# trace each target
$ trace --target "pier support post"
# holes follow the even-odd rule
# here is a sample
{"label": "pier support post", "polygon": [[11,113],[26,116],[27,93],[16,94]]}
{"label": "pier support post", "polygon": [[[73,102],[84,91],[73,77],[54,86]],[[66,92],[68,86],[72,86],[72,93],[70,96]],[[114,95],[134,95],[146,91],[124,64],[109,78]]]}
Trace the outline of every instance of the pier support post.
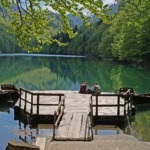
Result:
{"label": "pier support post", "polygon": [[25,90],[25,103],[24,110],[26,110],[26,103],[27,99],[26,101],[27,97],[27,92]]}
{"label": "pier support post", "polygon": [[118,106],[117,113],[118,118],[119,120],[120,112],[120,96],[118,96],[118,104],[117,108]]}
{"label": "pier support post", "polygon": [[39,93],[37,96],[37,115],[39,115]]}
{"label": "pier support post", "polygon": [[98,96],[96,96],[96,116],[98,116]]}
{"label": "pier support post", "polygon": [[21,109],[21,87],[20,90],[20,99],[19,106]]}
{"label": "pier support post", "polygon": [[33,112],[33,94],[31,94],[31,115]]}
{"label": "pier support post", "polygon": [[[61,101],[61,95],[59,95],[59,104]],[[60,114],[61,110],[61,105],[60,107],[58,116]]]}

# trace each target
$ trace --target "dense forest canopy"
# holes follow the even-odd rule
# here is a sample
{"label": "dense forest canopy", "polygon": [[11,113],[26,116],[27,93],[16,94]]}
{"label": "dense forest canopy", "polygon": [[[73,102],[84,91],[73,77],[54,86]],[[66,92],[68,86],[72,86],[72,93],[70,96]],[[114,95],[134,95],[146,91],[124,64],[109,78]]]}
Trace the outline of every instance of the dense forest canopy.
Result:
{"label": "dense forest canopy", "polygon": [[[119,2],[109,6],[108,9],[112,8],[113,10],[111,12],[107,12],[107,14],[111,15],[117,12],[116,16],[113,18],[113,22],[109,24],[104,23],[102,19],[99,19],[99,21],[95,22],[97,18],[94,15],[90,20],[91,23],[93,18],[95,20],[91,28],[86,27],[84,23],[82,26],[78,27],[70,21],[70,25],[72,26],[72,34],[78,33],[74,38],[70,38],[69,33],[60,32],[62,28],[62,22],[60,14],[56,14],[52,13],[49,14],[49,18],[53,18],[53,21],[51,21],[51,29],[48,34],[54,39],[55,39],[61,43],[70,43],[66,46],[59,46],[56,42],[49,44],[43,44],[43,47],[40,53],[51,54],[64,54],[92,56],[103,58],[115,59],[116,60],[134,61],[139,62],[145,60],[149,60],[150,54],[150,30],[149,26],[150,22],[150,12],[149,14],[150,2],[147,0],[117,0]],[[17,42],[14,36],[5,32],[6,28],[10,29],[12,27],[8,22],[7,26],[2,20],[0,26],[0,27],[4,28],[3,33],[3,37],[1,34],[0,42],[1,48],[0,46],[0,51],[4,53],[13,52],[22,52],[22,48],[17,47]],[[32,37],[32,41],[26,46],[31,46],[36,47],[38,43],[35,38]],[[4,46],[6,39],[7,39],[8,43],[14,43],[6,49],[7,46]],[[4,35],[10,35],[14,38],[9,38],[4,38]],[[42,39],[46,39],[49,37],[44,35],[44,36],[40,35]],[[8,42],[12,40],[10,39],[14,39],[15,42]],[[110,22],[112,19],[109,19]],[[2,11],[1,16],[2,18]]]}
{"label": "dense forest canopy", "polygon": [[[150,22],[150,12],[149,14],[150,2],[147,0],[129,0],[127,1],[123,0],[119,2],[119,9],[114,21],[112,24],[106,24],[101,20],[93,24],[93,28],[88,28],[83,25],[79,28],[74,28],[74,31],[78,31],[78,35],[73,39],[69,39],[67,34],[61,33],[62,34],[57,34],[56,38],[61,41],[70,42],[69,46],[65,47],[58,47],[55,43],[51,45],[44,45],[44,46],[41,52],[44,53],[67,54],[71,54],[91,56],[98,56],[102,58],[109,58],[118,60],[137,61],[149,60],[150,54],[150,30],[149,26]],[[117,3],[113,5],[113,9],[117,9],[118,5]]]}
{"label": "dense forest canopy", "polygon": [[[90,23],[86,21],[91,18],[89,17],[85,17],[82,10],[86,9],[97,16],[98,17],[102,19],[107,23],[110,22],[106,19],[109,17],[113,17],[114,16],[107,15],[107,12],[111,11],[111,9],[107,9],[108,5],[104,5],[102,0],[96,0],[98,1],[90,0],[58,0],[26,0],[1,0],[1,1],[0,5],[6,9],[11,17],[12,20],[11,25],[14,27],[8,31],[16,35],[18,41],[20,46],[24,46],[24,49],[30,52],[32,51],[39,52],[42,48],[41,42],[43,45],[44,43],[51,44],[55,42],[60,45],[66,45],[69,43],[62,43],[50,36],[49,35],[48,33],[51,28],[50,23],[52,20],[52,18],[48,18],[49,13],[48,9],[45,10],[41,8],[40,3],[41,2],[45,2],[45,6],[49,6],[51,7],[61,15],[61,18],[63,22],[63,33],[68,33],[69,37],[71,38],[75,37],[77,33],[73,33],[73,31],[71,27],[70,28],[69,20],[67,16],[67,13],[71,13],[74,17],[81,16],[81,18],[85,24],[86,26],[91,27]],[[36,48],[27,44],[31,41],[31,35],[35,37],[38,44]],[[18,10],[18,12],[10,12],[10,11],[12,4],[17,6]],[[40,38],[40,35],[44,35],[47,36],[47,39]],[[24,12],[25,14],[21,13]]]}

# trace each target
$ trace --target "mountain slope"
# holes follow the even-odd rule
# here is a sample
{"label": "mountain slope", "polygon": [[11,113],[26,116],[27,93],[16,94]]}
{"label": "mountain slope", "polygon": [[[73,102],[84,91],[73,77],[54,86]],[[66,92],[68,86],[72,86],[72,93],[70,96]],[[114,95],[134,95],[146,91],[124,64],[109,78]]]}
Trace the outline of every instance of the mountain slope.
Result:
{"label": "mountain slope", "polygon": [[[7,12],[4,8],[1,7],[3,11],[4,12],[0,11],[0,53],[16,53],[25,52],[27,51],[23,51],[23,48],[18,46],[18,42],[15,36],[16,35],[11,34],[5,31],[8,29],[11,29],[11,19]],[[49,32],[49,33],[51,36],[56,34],[61,31],[62,31],[63,23],[60,15],[51,12],[49,15],[49,18],[52,18],[52,21],[50,22],[51,28]],[[32,36],[32,41],[28,44],[31,46],[36,46],[37,43],[35,39]],[[11,11],[13,12],[18,11],[17,7],[14,5],[12,5]],[[75,23],[74,22],[70,20],[69,22],[71,27],[73,28],[75,25]],[[41,38],[48,38],[43,35],[41,35]],[[5,21],[3,17],[3,16],[3,12],[5,16]]]}
{"label": "mountain slope", "polygon": [[[83,23],[81,18],[79,17],[81,16],[75,17],[73,17],[72,14],[69,14],[67,15],[69,19],[73,21],[73,22],[79,26],[81,26]],[[115,4],[111,4],[108,8],[108,9],[112,8],[113,10],[112,11],[107,13],[109,15],[116,13],[118,11],[119,3],[113,3]],[[87,20],[89,21],[87,22],[94,23],[100,20],[100,18],[96,17],[96,16],[89,12],[84,15],[86,16],[88,16],[86,17],[91,16],[91,19]]]}

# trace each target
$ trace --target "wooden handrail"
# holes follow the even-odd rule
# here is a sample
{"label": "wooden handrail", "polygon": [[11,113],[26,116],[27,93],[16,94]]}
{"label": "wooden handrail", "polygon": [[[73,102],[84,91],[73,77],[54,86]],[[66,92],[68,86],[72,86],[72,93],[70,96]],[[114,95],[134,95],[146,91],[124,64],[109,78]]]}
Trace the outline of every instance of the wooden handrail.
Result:
{"label": "wooden handrail", "polygon": [[90,118],[90,126],[92,137],[92,141],[93,139],[93,111],[92,107],[93,109],[92,104],[92,96],[90,97],[89,106],[90,110],[89,114]]}
{"label": "wooden handrail", "polygon": [[58,113],[60,108],[62,104],[65,99],[66,96],[66,94],[60,102],[56,111],[56,115]]}
{"label": "wooden handrail", "polygon": [[122,95],[127,95],[131,90],[132,89],[128,89],[128,91]]}
{"label": "wooden handrail", "polygon": [[65,108],[66,108],[66,105],[64,105],[64,106],[56,121],[55,126],[56,128],[58,124],[58,122],[59,122],[61,117],[63,113]]}
{"label": "wooden handrail", "polygon": [[118,104],[120,105],[115,104],[117,105],[91,105],[94,107],[115,107],[120,106],[124,106],[124,104]]}
{"label": "wooden handrail", "polygon": [[120,94],[97,94],[93,93],[92,96],[123,96]]}
{"label": "wooden handrail", "polygon": [[34,95],[38,95],[49,96],[61,96],[59,95],[63,96],[66,94],[58,93],[38,93],[32,92],[23,88],[20,88],[21,90],[26,91],[26,92]]}

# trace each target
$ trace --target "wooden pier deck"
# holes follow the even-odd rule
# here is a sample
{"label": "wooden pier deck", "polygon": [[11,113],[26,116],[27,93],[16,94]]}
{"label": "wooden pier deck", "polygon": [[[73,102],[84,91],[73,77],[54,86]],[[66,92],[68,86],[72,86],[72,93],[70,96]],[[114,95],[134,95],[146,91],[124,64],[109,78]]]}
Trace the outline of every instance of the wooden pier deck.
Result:
{"label": "wooden pier deck", "polygon": [[[91,95],[92,94],[81,94],[77,92],[79,91],[56,91],[50,90],[52,91],[32,91],[35,93],[45,93],[45,94],[49,93],[53,94],[57,93],[58,94],[62,94],[66,95],[65,100],[66,107],[64,112],[84,112],[88,113],[89,111],[89,102]],[[39,104],[52,104],[52,106],[48,106],[43,105],[39,106],[39,115],[54,115],[54,111],[56,111],[59,101],[59,97],[57,96],[46,96],[42,95],[44,96],[40,96],[40,99]],[[117,114],[117,107],[103,107],[99,109],[98,110],[98,115],[105,116],[116,116]],[[98,104],[104,105],[108,105],[112,104],[117,105],[117,96],[114,97],[110,96],[101,96],[98,100]],[[32,104],[28,103],[26,105],[26,112],[30,113],[31,109],[31,105]],[[37,105],[33,105],[33,115],[37,114]],[[21,105],[20,107],[23,111],[25,106],[25,101],[21,101]],[[33,103],[36,104],[37,102],[37,95],[33,96]],[[27,92],[27,99],[30,103],[31,101],[31,94],[28,94]],[[123,117],[124,111],[124,107],[120,108],[120,115],[122,115]],[[97,115],[96,114],[96,107],[93,107],[93,116]],[[93,105],[96,105],[96,97],[93,97]],[[124,104],[124,101],[122,97],[120,100],[120,104]],[[102,94],[114,94],[112,93],[106,92],[102,92]],[[19,101],[18,101],[15,106],[15,107],[19,107]],[[25,98],[25,93],[23,93],[22,98]]]}
{"label": "wooden pier deck", "polygon": [[[21,88],[24,92],[21,96],[20,100],[16,103],[15,108],[15,114],[19,113],[26,117],[26,116],[30,116],[29,120],[38,121],[43,121],[45,120],[50,121],[50,120],[54,122],[54,130],[53,136],[55,140],[93,140],[93,134],[92,129],[93,123],[102,122],[124,122],[127,114],[132,108],[132,101],[126,100],[119,95],[112,93],[102,93],[101,95],[81,94],[76,91],[35,91],[31,92]],[[58,128],[56,134],[55,133],[55,128]]]}

